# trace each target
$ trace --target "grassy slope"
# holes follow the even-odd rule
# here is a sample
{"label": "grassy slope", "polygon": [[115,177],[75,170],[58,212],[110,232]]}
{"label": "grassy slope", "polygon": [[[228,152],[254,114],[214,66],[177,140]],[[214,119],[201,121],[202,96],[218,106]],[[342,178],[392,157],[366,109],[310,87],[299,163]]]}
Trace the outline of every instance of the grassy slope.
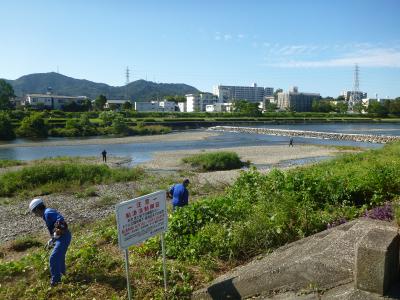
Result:
{"label": "grassy slope", "polygon": [[[312,167],[299,168],[288,172],[275,171],[268,175],[262,175],[255,171],[246,172],[221,196],[210,196],[183,209],[171,216],[169,223],[170,232],[167,237],[168,263],[168,291],[170,298],[181,299],[190,297],[191,292],[222,272],[261,252],[276,248],[280,245],[324,229],[328,223],[340,218],[354,218],[361,214],[364,209],[398,197],[400,181],[400,144],[387,146],[383,149],[344,157]],[[68,273],[62,285],[54,289],[48,289],[47,253],[39,248],[32,248],[26,255],[10,262],[0,261],[0,299],[123,299],[126,293],[122,254],[118,249],[114,217],[96,223],[73,229],[74,239],[67,256]],[[163,286],[159,239],[154,238],[140,246],[130,248],[131,270],[135,299],[161,299]],[[149,184],[153,189],[158,184]]]}

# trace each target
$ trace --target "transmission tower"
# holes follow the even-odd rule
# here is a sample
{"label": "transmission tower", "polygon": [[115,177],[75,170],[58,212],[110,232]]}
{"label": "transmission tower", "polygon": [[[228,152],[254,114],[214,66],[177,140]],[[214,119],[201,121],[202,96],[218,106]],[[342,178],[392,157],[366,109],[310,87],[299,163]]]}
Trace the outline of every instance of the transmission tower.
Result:
{"label": "transmission tower", "polygon": [[350,96],[349,103],[349,108],[352,112],[353,110],[353,108],[354,104],[359,103],[361,99],[361,94],[359,88],[359,68],[358,64],[355,64],[353,79],[353,89]]}
{"label": "transmission tower", "polygon": [[126,72],[126,78],[125,93],[125,99],[128,99],[128,85],[130,81],[129,79],[130,73],[129,67],[127,65]]}

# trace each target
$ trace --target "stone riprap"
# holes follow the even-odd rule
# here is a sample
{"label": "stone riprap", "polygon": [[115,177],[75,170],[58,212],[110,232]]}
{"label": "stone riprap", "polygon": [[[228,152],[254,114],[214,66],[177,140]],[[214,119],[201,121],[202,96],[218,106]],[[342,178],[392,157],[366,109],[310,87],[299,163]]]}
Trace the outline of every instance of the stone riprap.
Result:
{"label": "stone riprap", "polygon": [[[362,218],[327,230],[289,244],[277,249],[270,254],[259,256],[246,265],[240,266],[216,279],[207,286],[195,292],[192,297],[193,300],[234,299],[278,299],[282,300],[303,299],[310,299],[329,300],[333,299],[350,300],[361,299],[365,300],[382,299],[380,295],[360,290],[354,288],[355,257],[358,245],[369,233],[378,229],[391,234],[397,235],[397,227],[392,223]],[[399,291],[395,290],[389,292],[385,299],[398,299]],[[394,289],[399,285],[395,284]],[[368,264],[368,260],[363,263]]]}
{"label": "stone riprap", "polygon": [[241,127],[227,126],[216,126],[214,127],[210,127],[209,130],[218,131],[230,132],[247,133],[257,134],[274,135],[280,136],[303,137],[307,138],[330,139],[334,140],[355,141],[359,142],[380,143],[385,143],[397,141],[400,141],[400,136],[377,135],[359,134],[349,134],[345,133],[325,132],[312,131],[298,130],[277,129],[259,128]]}

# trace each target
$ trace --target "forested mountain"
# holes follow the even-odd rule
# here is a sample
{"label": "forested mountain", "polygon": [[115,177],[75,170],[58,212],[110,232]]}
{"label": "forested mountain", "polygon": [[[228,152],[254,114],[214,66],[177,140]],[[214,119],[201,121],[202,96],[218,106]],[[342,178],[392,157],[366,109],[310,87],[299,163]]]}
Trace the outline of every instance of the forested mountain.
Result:
{"label": "forested mountain", "polygon": [[160,99],[169,95],[184,95],[190,93],[195,93],[199,91],[192,86],[184,84],[157,83],[143,80],[138,80],[130,83],[126,86],[121,86],[117,87],[108,85],[103,83],[97,83],[86,80],[73,78],[54,72],[48,73],[41,73],[26,75],[14,80],[6,80],[12,85],[17,96],[21,96],[28,93],[45,93],[51,87],[53,94],[75,96],[87,96],[93,99],[101,94],[105,95],[108,99],[125,99],[127,94],[129,99],[136,101],[140,101]]}

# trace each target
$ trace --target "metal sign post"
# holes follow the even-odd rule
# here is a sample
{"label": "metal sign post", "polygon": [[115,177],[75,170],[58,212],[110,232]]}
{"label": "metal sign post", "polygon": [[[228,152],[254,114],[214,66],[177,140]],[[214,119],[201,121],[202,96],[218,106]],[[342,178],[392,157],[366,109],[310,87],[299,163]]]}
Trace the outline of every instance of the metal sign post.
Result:
{"label": "metal sign post", "polygon": [[161,235],[161,238],[162,251],[163,261],[163,265],[164,283],[164,294],[166,297],[167,289],[167,280],[166,263],[165,247],[164,234],[163,232]]}
{"label": "metal sign post", "polygon": [[160,191],[153,193],[120,203],[117,205],[115,210],[116,214],[119,246],[125,253],[125,258],[127,281],[128,299],[131,300],[131,293],[129,271],[129,262],[128,247],[132,245],[141,243],[149,238],[158,234],[162,234],[161,235],[164,275],[164,285],[165,295],[167,290],[166,273],[165,246],[163,233],[167,230],[168,220],[168,216],[166,202],[166,191]]}
{"label": "metal sign post", "polygon": [[129,269],[129,260],[128,249],[125,249],[125,265],[127,281],[127,282],[128,300],[131,300],[132,298],[130,282]]}

